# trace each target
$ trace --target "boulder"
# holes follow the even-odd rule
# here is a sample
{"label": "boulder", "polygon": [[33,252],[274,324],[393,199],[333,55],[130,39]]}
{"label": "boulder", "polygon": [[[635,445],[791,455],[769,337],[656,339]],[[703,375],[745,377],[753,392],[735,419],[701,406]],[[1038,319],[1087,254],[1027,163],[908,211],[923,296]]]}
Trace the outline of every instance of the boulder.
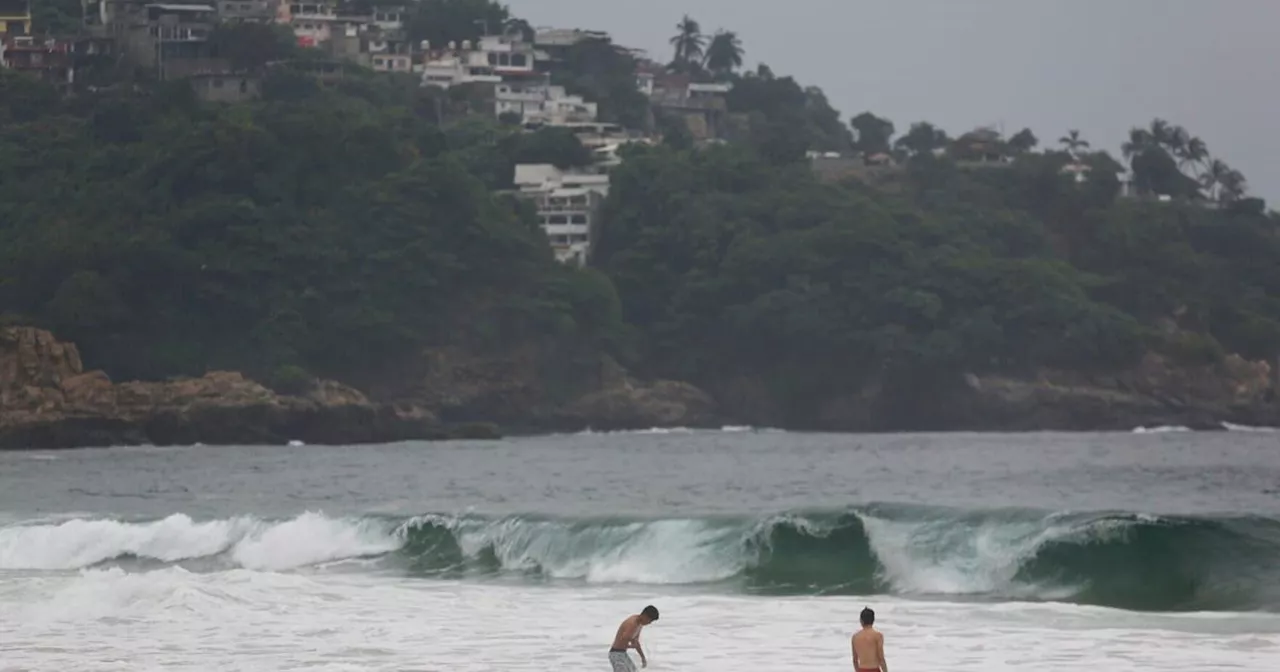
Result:
{"label": "boulder", "polygon": [[58,341],[47,331],[26,327],[0,327],[0,448],[43,448],[150,443],[160,445],[188,444],[281,443],[296,439],[309,443],[363,443],[430,436],[438,432],[436,418],[429,410],[409,404],[388,406],[373,403],[359,391],[333,381],[316,381],[301,395],[280,395],[237,372],[213,371],[199,377],[156,382],[135,381],[115,384],[101,371],[84,371],[76,346]]}

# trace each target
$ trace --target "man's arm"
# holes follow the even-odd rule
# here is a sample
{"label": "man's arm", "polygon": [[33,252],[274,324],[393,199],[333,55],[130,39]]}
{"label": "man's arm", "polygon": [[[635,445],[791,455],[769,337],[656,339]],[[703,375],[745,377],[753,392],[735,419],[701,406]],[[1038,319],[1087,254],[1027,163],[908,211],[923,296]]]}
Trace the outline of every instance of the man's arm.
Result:
{"label": "man's arm", "polygon": [[647,667],[647,661],[646,656],[641,646],[639,632],[637,632],[630,642],[630,647],[636,650],[641,661],[642,667]]}
{"label": "man's arm", "polygon": [[880,668],[881,672],[888,672],[887,663],[884,652],[884,638],[882,633],[877,633],[877,651],[880,664]]}
{"label": "man's arm", "polygon": [[856,639],[853,637],[851,637],[850,642],[851,643],[852,659],[855,672],[859,669],[856,643]]}

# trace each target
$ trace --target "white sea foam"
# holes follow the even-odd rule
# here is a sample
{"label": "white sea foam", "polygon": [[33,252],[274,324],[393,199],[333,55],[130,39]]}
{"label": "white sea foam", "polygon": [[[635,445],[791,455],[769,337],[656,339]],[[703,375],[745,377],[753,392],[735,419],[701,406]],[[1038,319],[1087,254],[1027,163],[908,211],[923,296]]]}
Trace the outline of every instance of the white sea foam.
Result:
{"label": "white sea foam", "polygon": [[1190,428],[1183,426],[1164,426],[1144,427],[1141,426],[1133,428],[1132,433],[1137,434],[1152,434],[1179,433],[1192,432]]}
{"label": "white sea foam", "polygon": [[126,556],[173,562],[227,554],[235,564],[246,568],[283,570],[346,558],[354,558],[396,550],[401,544],[382,523],[366,520],[333,519],[310,511],[286,522],[265,522],[249,517],[197,522],[182,514],[173,514],[159,521],[134,523],[107,519],[76,519],[53,523],[25,524],[0,528],[0,569],[23,570],[62,570],[83,568]]}
{"label": "white sea foam", "polygon": [[1264,426],[1253,426],[1236,424],[1224,421],[1220,423],[1223,428],[1229,431],[1238,432],[1263,433],[1274,433],[1280,430],[1280,428]]}
{"label": "white sea foam", "polygon": [[353,670],[445,670],[463,672],[604,669],[604,650],[619,619],[648,603],[658,605],[663,617],[644,633],[652,671],[717,672],[748,664],[758,670],[818,670],[848,667],[848,634],[863,604],[875,606],[889,657],[902,669],[937,669],[941,659],[955,672],[1056,672],[1065,668],[1115,668],[1166,671],[1207,668],[1270,672],[1280,655],[1280,616],[1264,614],[1145,614],[1059,604],[960,604],[859,597],[814,599],[683,594],[675,590],[601,586],[578,589],[410,581],[383,576],[282,574],[240,570],[201,574],[175,568],[132,574],[115,569],[36,578],[0,577],[0,636],[6,644],[2,668],[29,671],[239,670],[245,672],[303,669],[330,672]]}

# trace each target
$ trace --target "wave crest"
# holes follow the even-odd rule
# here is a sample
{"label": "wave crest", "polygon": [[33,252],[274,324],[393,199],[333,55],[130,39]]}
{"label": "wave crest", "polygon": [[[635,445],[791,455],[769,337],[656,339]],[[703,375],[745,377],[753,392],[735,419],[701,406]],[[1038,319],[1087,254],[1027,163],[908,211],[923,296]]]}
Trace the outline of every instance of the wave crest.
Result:
{"label": "wave crest", "polygon": [[673,519],[561,519],[530,516],[485,517],[430,514],[404,519],[376,517],[332,518],[313,511],[282,522],[246,517],[200,522],[178,513],[149,523],[91,519],[0,527],[0,570],[67,570],[128,561],[175,564],[198,570],[236,568],[275,572],[356,559],[371,559],[382,569],[446,578],[509,576],[523,580],[658,584],[703,584],[726,590],[776,594],[892,594],[975,598],[1056,600],[1151,610],[1280,608],[1280,521],[1263,518],[1159,517],[1128,513],[1050,513],[1024,510],[976,511],[878,505],[837,512],[788,513],[754,518],[700,517]]}

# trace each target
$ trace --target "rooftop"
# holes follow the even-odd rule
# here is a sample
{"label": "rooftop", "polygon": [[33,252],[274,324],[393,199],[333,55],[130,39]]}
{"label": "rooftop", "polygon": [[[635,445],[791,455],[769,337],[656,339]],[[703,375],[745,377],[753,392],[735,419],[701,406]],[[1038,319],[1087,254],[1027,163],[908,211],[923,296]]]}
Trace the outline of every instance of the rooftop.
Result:
{"label": "rooftop", "polygon": [[203,4],[179,4],[157,3],[147,4],[146,7],[160,9],[165,11],[186,12],[212,12],[216,11],[214,6]]}

